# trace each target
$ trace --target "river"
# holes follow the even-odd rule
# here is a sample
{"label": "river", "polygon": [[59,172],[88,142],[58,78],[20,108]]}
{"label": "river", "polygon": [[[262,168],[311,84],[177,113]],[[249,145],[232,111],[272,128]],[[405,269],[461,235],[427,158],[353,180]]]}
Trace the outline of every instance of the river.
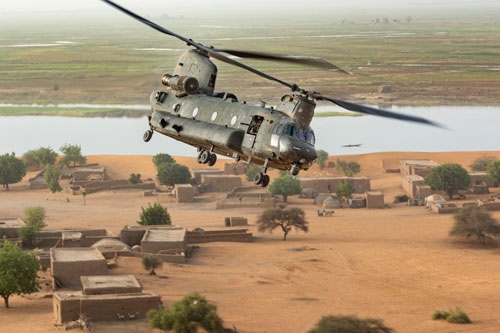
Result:
{"label": "river", "polygon": [[[312,125],[316,134],[316,148],[325,150],[334,155],[355,154],[388,151],[423,151],[430,152],[453,151],[477,151],[500,150],[500,107],[457,107],[444,106],[440,107],[394,107],[393,110],[422,116],[443,124],[447,129],[436,128],[429,126],[371,116],[355,117],[328,117],[314,118]],[[41,116],[9,116],[0,118],[0,154],[7,152],[14,152],[18,155],[41,146],[49,146],[56,150],[66,143],[81,145],[83,153],[88,155],[101,154],[152,155],[162,152],[182,156],[195,156],[196,149],[155,133],[151,141],[147,144],[142,141],[143,132],[148,128],[146,118],[84,118]],[[360,143],[362,147],[346,148],[341,146]],[[319,111],[336,111],[330,107],[321,107]]]}

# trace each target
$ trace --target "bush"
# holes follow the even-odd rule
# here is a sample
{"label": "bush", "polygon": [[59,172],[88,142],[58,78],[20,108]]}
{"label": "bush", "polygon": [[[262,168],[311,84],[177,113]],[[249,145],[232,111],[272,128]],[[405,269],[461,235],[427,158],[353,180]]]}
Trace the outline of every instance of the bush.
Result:
{"label": "bush", "polygon": [[35,150],[30,150],[24,154],[22,159],[24,164],[26,168],[34,170],[39,170],[40,166],[40,162],[37,159]]}
{"label": "bush", "polygon": [[456,306],[456,309],[447,311],[441,310],[435,310],[431,317],[432,320],[446,320],[450,323],[463,324],[471,323],[471,321],[467,314],[460,308]]}
{"label": "bush", "polygon": [[468,238],[474,236],[476,236],[481,244],[485,244],[487,236],[497,237],[500,233],[500,226],[496,220],[492,218],[487,210],[474,206],[466,207],[459,210],[454,216],[455,223],[449,233],[450,236],[456,236]]}
{"label": "bush", "polygon": [[300,180],[296,178],[289,174],[285,175],[285,176],[275,179],[268,188],[268,192],[272,195],[282,195],[284,202],[287,202],[288,195],[297,195],[302,193],[302,189],[301,185]]}
{"label": "bush", "polygon": [[205,298],[197,293],[194,293],[186,296],[181,300],[173,303],[170,308],[162,310],[152,310],[147,314],[151,327],[167,331],[172,331],[180,333],[194,333],[198,332],[198,327],[202,328],[207,332],[223,332],[223,321],[217,314],[215,305],[209,304]]}
{"label": "bush", "polygon": [[394,330],[384,325],[382,320],[378,319],[360,319],[355,316],[331,316],[323,316],[313,329],[312,329],[307,333],[389,333]]}
{"label": "bush", "polygon": [[159,166],[158,171],[157,178],[160,184],[164,185],[173,186],[176,184],[189,184],[191,181],[191,175],[188,168],[186,166],[173,163],[168,164],[164,164]]}
{"label": "bush", "polygon": [[155,269],[162,266],[162,262],[157,258],[152,255],[145,255],[143,258],[142,262],[143,266],[146,270],[150,271],[149,275],[156,275]]}
{"label": "bush", "polygon": [[142,182],[141,178],[141,174],[137,173],[131,173],[129,177],[129,183],[134,184],[138,184]]}
{"label": "bush", "polygon": [[147,225],[171,225],[171,221],[170,216],[166,209],[158,203],[154,203],[153,205],[149,204],[147,209],[141,207],[142,211],[140,215],[140,221],[137,222],[138,224],[146,226]]}
{"label": "bush", "polygon": [[317,153],[317,160],[321,170],[322,169],[323,169],[325,165],[325,163],[328,158],[328,152],[327,152],[323,150],[318,150]]}
{"label": "bush", "polygon": [[176,163],[176,162],[169,154],[165,154],[161,153],[156,155],[153,157],[153,162],[157,169],[159,169],[160,166],[167,164]]}
{"label": "bush", "polygon": [[25,225],[19,229],[19,236],[25,246],[32,247],[33,245],[33,241],[41,229],[47,225],[44,223],[45,215],[45,209],[40,206],[36,206],[32,207],[27,207],[24,212],[26,217],[24,219]]}
{"label": "bush", "polygon": [[361,170],[360,164],[355,161],[345,161],[338,159],[337,158],[336,167],[337,171],[344,173],[345,176],[352,177],[360,172]]}
{"label": "bush", "polygon": [[430,174],[425,178],[425,183],[430,186],[434,190],[442,191],[446,192],[451,200],[456,193],[460,190],[466,190],[470,187],[471,181],[470,175],[468,173],[460,164],[444,164],[434,168],[430,170]]}
{"label": "bush", "polygon": [[341,181],[337,187],[336,190],[336,195],[339,200],[350,199],[352,198],[352,193],[354,192],[354,188],[352,184],[346,181]]}
{"label": "bush", "polygon": [[256,165],[253,165],[248,168],[247,167],[246,174],[246,179],[249,181],[253,181],[256,175],[262,171],[260,167]]}
{"label": "bush", "polygon": [[492,181],[496,183],[500,183],[500,161],[493,161],[495,162],[490,163],[487,169],[487,172],[488,176]]}
{"label": "bush", "polygon": [[482,156],[478,158],[470,165],[470,168],[474,171],[486,171],[488,167],[492,162],[496,160],[496,158],[492,156]]}
{"label": "bush", "polygon": [[62,191],[62,189],[59,183],[60,174],[60,170],[58,167],[52,166],[49,164],[45,167],[44,176],[45,182],[46,182],[48,186],[50,191],[53,193]]}

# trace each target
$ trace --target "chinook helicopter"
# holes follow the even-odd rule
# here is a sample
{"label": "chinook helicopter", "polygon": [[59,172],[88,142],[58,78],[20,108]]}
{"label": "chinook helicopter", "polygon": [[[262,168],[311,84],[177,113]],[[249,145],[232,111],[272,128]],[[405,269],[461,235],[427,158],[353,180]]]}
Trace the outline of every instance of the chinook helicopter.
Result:
{"label": "chinook helicopter", "polygon": [[[167,88],[151,93],[150,100],[152,111],[148,118],[149,129],[145,133],[143,139],[146,143],[151,140],[153,133],[157,132],[197,148],[198,152],[197,162],[214,166],[217,159],[217,154],[263,166],[262,171],[255,176],[254,183],[266,187],[270,180],[267,171],[269,167],[289,171],[295,176],[302,170],[307,170],[315,161],[317,157],[314,132],[310,126],[316,105],[315,101],[328,101],[350,111],[437,126],[439,125],[427,119],[378,109],[324,96],[317,92],[308,91],[295,84],[286,82],[248,66],[222,53],[238,57],[297,63],[347,72],[323,59],[290,57],[264,53],[232,50],[219,50],[199,43],[168,30],[132,12],[109,0],[101,0],[113,7],[160,32],[174,37],[186,43],[192,49],[182,54],[172,74],[165,74],[160,81]],[[262,77],[290,88],[292,94],[283,96],[277,106],[267,106],[264,102],[260,106],[250,105],[239,101],[235,95],[230,93],[216,93],[214,89],[217,75],[217,68],[211,58],[242,68]]]}

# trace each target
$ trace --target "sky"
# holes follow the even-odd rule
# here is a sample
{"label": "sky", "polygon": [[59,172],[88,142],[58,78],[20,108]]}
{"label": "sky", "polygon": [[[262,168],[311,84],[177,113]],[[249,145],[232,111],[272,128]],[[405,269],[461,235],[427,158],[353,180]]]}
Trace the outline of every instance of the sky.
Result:
{"label": "sky", "polygon": [[[424,8],[437,9],[453,8],[458,9],[481,9],[500,8],[500,1],[496,0],[306,0],[199,0],[116,0],[119,4],[145,15],[154,15],[160,11],[169,13],[173,16],[182,15],[188,17],[196,17],[203,16],[214,17],[228,15],[240,15],[245,16],[266,15],[277,16],[292,13],[298,14],[311,12],[320,12],[325,10],[367,13],[374,11],[386,10],[389,8],[415,10]],[[0,0],[0,16],[13,17],[50,17],[72,13],[76,15],[91,15],[115,17],[113,10],[99,0]]]}

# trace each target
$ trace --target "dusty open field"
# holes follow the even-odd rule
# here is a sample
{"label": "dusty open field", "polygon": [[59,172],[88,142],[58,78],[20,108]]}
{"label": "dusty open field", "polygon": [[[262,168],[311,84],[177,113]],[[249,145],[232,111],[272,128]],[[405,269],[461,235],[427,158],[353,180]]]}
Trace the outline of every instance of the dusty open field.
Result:
{"label": "dusty open field", "polygon": [[[201,244],[199,252],[184,265],[165,265],[158,273],[169,278],[150,277],[143,271],[139,259],[122,258],[111,274],[134,273],[147,290],[160,294],[165,305],[193,291],[200,292],[217,305],[220,313],[230,328],[233,324],[240,332],[306,332],[324,314],[353,314],[384,319],[385,323],[399,332],[498,332],[500,328],[500,280],[499,249],[492,246],[485,248],[449,239],[448,232],[453,222],[450,215],[436,216],[421,207],[409,207],[399,204],[383,210],[337,210],[333,218],[318,218],[311,201],[292,198],[291,204],[304,209],[310,225],[310,233],[291,233],[286,243],[281,240],[282,234],[258,234],[254,224],[260,211],[251,210],[215,210],[215,200],[222,195],[203,195],[195,204],[178,204],[163,200],[175,224],[188,227],[221,228],[224,216],[247,216],[251,224],[250,229],[257,237],[255,243],[223,243]],[[24,207],[39,204],[46,207],[48,228],[77,227],[105,227],[116,233],[126,224],[133,225],[138,218],[140,207],[158,198],[143,198],[140,191],[105,192],[89,195],[85,207],[81,197],[64,194],[50,194],[47,190],[27,191],[26,180],[8,192],[0,191],[0,216],[21,216]],[[40,297],[50,293],[46,291],[35,295],[11,298],[11,309],[0,308],[0,332],[43,332],[64,331],[62,327],[54,328],[51,299]],[[500,157],[500,153],[386,153],[350,156],[360,162],[363,174],[372,178],[372,188],[384,190],[387,202],[391,202],[394,195],[403,192],[399,187],[399,174],[383,174],[381,160],[391,158],[431,158],[441,163],[458,162],[467,167],[476,157],[486,154]],[[112,177],[124,177],[139,170],[145,178],[154,176],[154,169],[149,156],[91,156],[88,161],[103,163]],[[463,308],[474,322],[470,325],[456,325],[430,320],[431,311],[438,308],[448,309],[457,306]],[[140,332],[149,330],[146,321],[122,324],[97,324],[97,332]],[[320,172],[315,166],[305,175],[335,174],[327,169]],[[180,157],[178,161],[192,167],[199,167],[193,159]],[[289,250],[303,247],[311,250],[296,252]],[[500,220],[500,212],[493,216]]]}

